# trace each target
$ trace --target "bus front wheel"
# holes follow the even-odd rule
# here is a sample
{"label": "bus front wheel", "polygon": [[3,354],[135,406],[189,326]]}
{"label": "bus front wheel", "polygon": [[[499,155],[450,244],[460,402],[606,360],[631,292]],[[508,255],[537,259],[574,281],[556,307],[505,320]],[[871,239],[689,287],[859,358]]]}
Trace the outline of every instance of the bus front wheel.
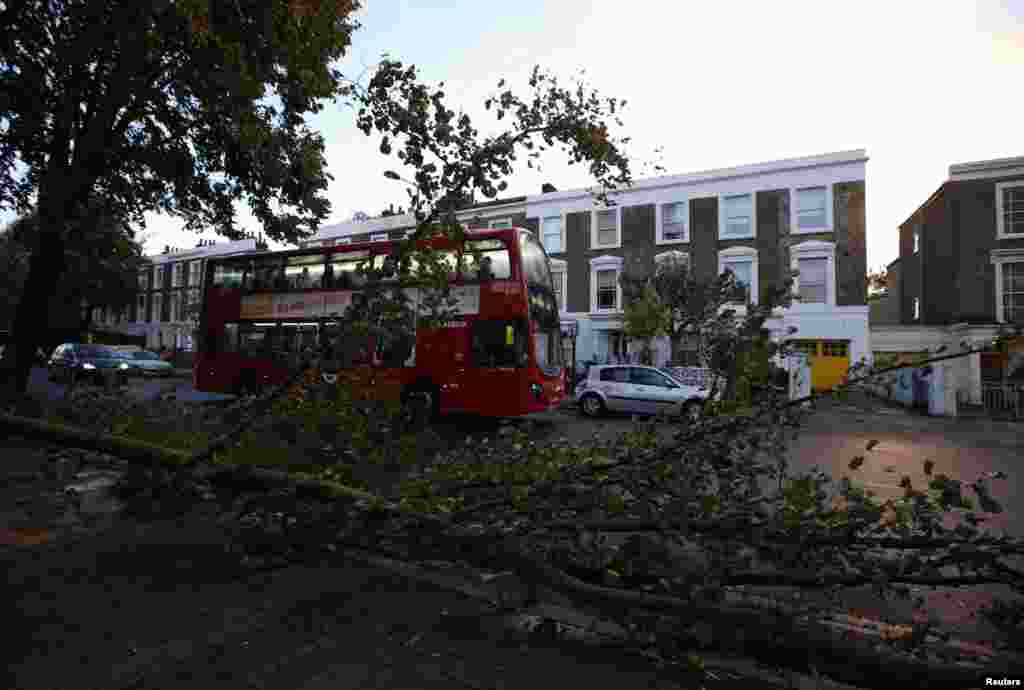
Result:
{"label": "bus front wheel", "polygon": [[434,421],[439,417],[440,407],[440,402],[437,388],[432,386],[419,386],[406,393],[403,401],[406,408],[406,412],[414,426],[418,427],[425,423]]}
{"label": "bus front wheel", "polygon": [[254,395],[258,393],[259,387],[255,376],[251,375],[241,375],[235,382],[234,387],[234,393],[239,396]]}

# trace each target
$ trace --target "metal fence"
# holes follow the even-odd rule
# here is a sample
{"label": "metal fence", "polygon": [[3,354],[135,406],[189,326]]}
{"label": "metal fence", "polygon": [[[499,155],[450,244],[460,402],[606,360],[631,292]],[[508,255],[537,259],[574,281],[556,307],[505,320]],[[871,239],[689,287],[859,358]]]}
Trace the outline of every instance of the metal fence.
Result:
{"label": "metal fence", "polygon": [[984,408],[991,414],[1003,416],[1008,415],[1018,420],[1024,419],[1024,384],[993,382],[982,382],[982,398]]}

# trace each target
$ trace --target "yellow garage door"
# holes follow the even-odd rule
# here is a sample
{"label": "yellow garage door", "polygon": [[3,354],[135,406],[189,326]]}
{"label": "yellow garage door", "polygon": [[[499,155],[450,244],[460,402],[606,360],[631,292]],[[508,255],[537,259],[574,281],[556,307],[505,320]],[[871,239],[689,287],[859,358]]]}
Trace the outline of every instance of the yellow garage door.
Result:
{"label": "yellow garage door", "polygon": [[850,363],[849,350],[849,341],[841,340],[821,340],[820,345],[820,350],[811,367],[812,388],[816,390],[824,390],[842,382],[848,373]]}
{"label": "yellow garage door", "polygon": [[811,386],[814,391],[824,390],[840,383],[848,373],[850,361],[848,340],[812,340],[807,339],[791,341],[795,350],[806,354],[811,372]]}

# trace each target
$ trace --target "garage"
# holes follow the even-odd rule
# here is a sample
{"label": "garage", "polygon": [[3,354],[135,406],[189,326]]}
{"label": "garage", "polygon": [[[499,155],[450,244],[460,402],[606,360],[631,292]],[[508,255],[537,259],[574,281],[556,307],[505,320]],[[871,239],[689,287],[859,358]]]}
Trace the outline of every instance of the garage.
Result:
{"label": "garage", "polygon": [[794,340],[790,343],[796,351],[807,355],[811,374],[811,386],[814,391],[821,391],[840,384],[849,371],[850,361],[850,340],[820,340]]}

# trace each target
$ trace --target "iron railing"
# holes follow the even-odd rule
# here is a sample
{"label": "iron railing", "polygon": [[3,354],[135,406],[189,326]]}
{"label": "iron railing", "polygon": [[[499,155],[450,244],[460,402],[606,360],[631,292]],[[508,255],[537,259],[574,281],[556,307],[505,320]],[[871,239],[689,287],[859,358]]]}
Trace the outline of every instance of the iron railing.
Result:
{"label": "iron railing", "polygon": [[982,382],[982,399],[984,408],[992,414],[1001,415],[1009,415],[1018,420],[1024,419],[1024,384],[997,382]]}

